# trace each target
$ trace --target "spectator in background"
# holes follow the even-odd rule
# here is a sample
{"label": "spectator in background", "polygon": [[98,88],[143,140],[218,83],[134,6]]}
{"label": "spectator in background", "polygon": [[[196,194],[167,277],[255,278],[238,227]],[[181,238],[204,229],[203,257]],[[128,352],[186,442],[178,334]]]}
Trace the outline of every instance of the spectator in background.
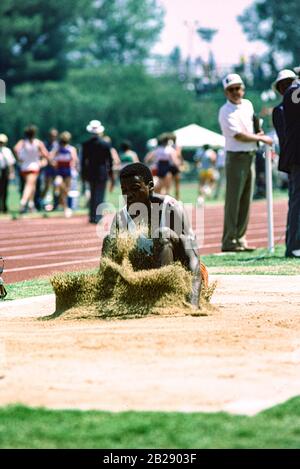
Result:
{"label": "spectator in background", "polygon": [[[284,116],[283,99],[282,102],[273,109],[272,118],[274,127],[278,136],[279,144],[279,155],[278,170],[288,174],[289,205],[286,233],[286,244],[288,247],[290,236],[290,226],[293,230],[293,223],[291,224],[290,216],[291,214],[290,205],[292,198],[292,179],[290,176],[290,171],[288,167],[284,151],[285,147],[286,133],[285,117]],[[274,90],[283,97],[288,89],[296,79],[297,75],[291,70],[287,69],[280,71],[275,81],[272,86]],[[289,255],[290,248],[287,248],[287,254]]]}
{"label": "spectator in background", "polygon": [[72,168],[76,168],[78,161],[78,157],[76,148],[70,144],[72,136],[68,131],[64,131],[59,136],[59,147],[51,153],[51,161],[55,169],[56,173],[54,184],[59,193],[59,200],[64,210],[65,217],[68,218],[72,216],[72,209],[68,205],[68,194],[70,190],[72,174]]}
{"label": "spectator in background", "polygon": [[284,166],[289,173],[289,203],[288,226],[288,231],[286,243],[286,257],[294,257],[300,259],[300,80],[295,80],[288,88],[285,92],[283,100],[283,113],[285,128],[285,133],[283,146]]}
{"label": "spectator in background", "polygon": [[14,178],[14,170],[15,158],[11,150],[6,146],[8,142],[8,137],[4,134],[0,134],[0,212],[7,213],[8,210],[7,205],[7,200],[9,180]]}
{"label": "spectator in background", "polygon": [[209,145],[204,145],[201,149],[197,150],[195,157],[196,160],[198,160],[199,174],[199,195],[203,197],[202,201],[204,201],[205,196],[211,196],[216,180],[216,172],[215,167],[216,159],[217,155],[215,151],[211,149]]}
{"label": "spectator in background", "polygon": [[157,181],[154,188],[155,193],[159,194],[161,193],[168,194],[170,190],[172,182],[172,166],[176,165],[177,159],[176,155],[176,151],[170,144],[169,134],[165,133],[158,136],[158,144],[157,148],[147,154],[144,160],[146,164],[154,164],[156,168],[157,172]]}
{"label": "spectator in background", "polygon": [[226,154],[223,148],[221,148],[216,150],[217,155],[216,162],[216,169],[218,173],[216,186],[214,198],[217,199],[220,197],[221,189],[222,191],[224,184],[225,186],[225,168]]}
{"label": "spectator in background", "polygon": [[[51,188],[54,189],[53,183],[54,183],[54,179],[56,175],[56,170],[52,164],[48,164],[43,170],[44,176],[44,185],[43,189],[41,193],[41,199],[43,200],[46,196],[48,192]],[[54,128],[50,128],[48,135],[48,139],[44,142],[47,149],[49,153],[53,153],[58,150],[59,146],[58,137],[58,130]],[[53,199],[54,203],[53,208],[56,208],[58,201],[55,200],[54,190],[53,191]]]}
{"label": "spectator in background", "polygon": [[[274,127],[276,131],[278,137],[279,143],[280,157],[279,159],[278,170],[284,172],[289,172],[286,164],[284,152],[285,140],[285,126],[283,105],[283,101],[273,109],[272,118]],[[283,97],[286,91],[297,78],[296,74],[291,70],[284,70],[280,71],[275,81],[272,86],[274,90],[278,93]]]}
{"label": "spectator in background", "polygon": [[170,145],[174,148],[175,151],[174,156],[174,161],[171,165],[171,174],[172,174],[175,185],[175,197],[178,201],[180,198],[180,189],[181,175],[181,171],[184,165],[184,159],[183,161],[182,151],[181,147],[178,146],[176,142],[177,138],[175,134],[172,132],[169,136],[169,141]]}
{"label": "spectator in background", "polygon": [[96,120],[91,120],[86,129],[92,135],[91,138],[82,144],[82,163],[81,174],[83,180],[89,182],[90,187],[89,214],[89,222],[95,224],[99,222],[102,217],[100,213],[97,214],[97,207],[104,202],[106,188],[108,179],[111,181],[110,190],[112,191],[114,186],[113,163],[113,159],[111,149],[111,145],[103,139],[104,128],[100,121]]}
{"label": "spectator in background", "polygon": [[103,138],[104,141],[110,144],[110,149],[113,161],[113,170],[114,172],[118,172],[120,168],[121,164],[121,161],[117,150],[112,145],[112,140],[110,136],[106,135],[104,135]]}
{"label": "spectator in background", "polygon": [[229,74],[223,81],[224,90],[227,101],[220,110],[219,115],[219,120],[222,131],[225,137],[226,163],[226,185],[224,227],[222,243],[222,252],[234,252],[251,251],[255,248],[249,248],[245,237],[249,219],[250,204],[253,192],[254,176],[254,161],[257,143],[258,141],[272,146],[272,139],[261,132],[254,134],[254,110],[251,102],[243,98],[245,94],[245,86],[240,76],[236,74]]}
{"label": "spectator in background", "polygon": [[36,138],[37,130],[36,126],[28,126],[24,132],[24,138],[18,141],[14,148],[15,153],[20,164],[21,176],[24,180],[24,187],[20,203],[20,213],[22,214],[26,212],[27,208],[32,212],[34,209],[34,197],[36,189],[36,183],[42,164],[41,158],[49,160],[49,154],[43,142]]}
{"label": "spectator in background", "polygon": [[255,175],[256,173],[255,186],[254,194],[253,198],[256,200],[260,199],[264,199],[266,196],[266,184],[265,161],[265,153],[264,148],[257,148],[256,152],[255,165]]}
{"label": "spectator in background", "polygon": [[121,164],[121,169],[122,169],[129,164],[135,163],[139,162],[139,158],[137,154],[132,149],[132,145],[130,141],[126,140],[121,143],[120,148],[120,155],[119,153]]}

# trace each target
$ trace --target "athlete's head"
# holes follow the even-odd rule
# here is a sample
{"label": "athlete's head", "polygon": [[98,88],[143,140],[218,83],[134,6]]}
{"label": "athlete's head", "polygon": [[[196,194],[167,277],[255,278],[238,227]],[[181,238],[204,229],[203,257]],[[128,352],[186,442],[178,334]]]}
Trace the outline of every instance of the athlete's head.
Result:
{"label": "athlete's head", "polygon": [[63,131],[59,136],[59,143],[63,145],[67,145],[71,140],[72,136],[70,132],[66,131]]}
{"label": "athlete's head", "polygon": [[54,128],[50,128],[48,133],[49,139],[50,141],[54,141],[58,138],[58,134],[59,134],[58,130]]}
{"label": "athlete's head", "polygon": [[157,137],[158,145],[163,146],[167,146],[170,140],[170,135],[168,133],[164,133],[162,134]]}
{"label": "athlete's head", "polygon": [[149,204],[150,196],[152,193],[154,188],[153,179],[150,169],[145,165],[141,163],[134,163],[126,166],[121,170],[120,175],[121,188],[123,196],[127,196],[127,207],[135,203],[140,203]]}
{"label": "athlete's head", "polygon": [[24,133],[25,139],[29,139],[30,140],[35,138],[37,133],[37,127],[33,125],[30,125],[24,129]]}
{"label": "athlete's head", "polygon": [[130,141],[129,140],[125,140],[121,143],[120,148],[121,152],[125,152],[132,149],[132,145]]}

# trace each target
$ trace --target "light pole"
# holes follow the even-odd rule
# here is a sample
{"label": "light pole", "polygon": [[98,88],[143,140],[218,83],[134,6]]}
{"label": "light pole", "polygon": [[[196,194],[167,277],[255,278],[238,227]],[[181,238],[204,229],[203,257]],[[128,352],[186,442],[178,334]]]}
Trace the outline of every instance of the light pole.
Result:
{"label": "light pole", "polygon": [[[197,29],[197,32],[201,39],[205,42],[209,44],[211,44],[214,38],[218,31],[217,29],[209,28],[201,28],[201,27]],[[214,68],[212,64],[214,63],[214,58],[213,53],[211,47],[209,47],[209,56],[208,61],[209,69]],[[211,70],[208,72],[210,75]]]}
{"label": "light pole", "polygon": [[185,19],[184,24],[186,27],[188,32],[187,49],[188,56],[187,57],[187,72],[188,78],[191,78],[192,72],[192,65],[194,50],[194,37],[198,27],[199,23],[196,19],[191,21],[186,20]]}

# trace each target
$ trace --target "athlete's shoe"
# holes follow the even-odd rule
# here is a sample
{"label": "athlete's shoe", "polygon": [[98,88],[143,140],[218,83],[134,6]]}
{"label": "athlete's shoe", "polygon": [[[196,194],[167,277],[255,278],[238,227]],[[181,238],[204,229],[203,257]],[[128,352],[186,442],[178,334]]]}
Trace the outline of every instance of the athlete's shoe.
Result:
{"label": "athlete's shoe", "polygon": [[72,216],[72,212],[73,213],[71,208],[65,208],[64,212],[65,218],[69,218]]}

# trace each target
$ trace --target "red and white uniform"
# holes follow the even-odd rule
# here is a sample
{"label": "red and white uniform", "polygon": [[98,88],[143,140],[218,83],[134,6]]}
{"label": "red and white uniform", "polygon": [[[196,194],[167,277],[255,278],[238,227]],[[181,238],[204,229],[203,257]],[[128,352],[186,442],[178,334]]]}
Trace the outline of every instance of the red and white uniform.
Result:
{"label": "red and white uniform", "polygon": [[40,155],[39,142],[36,138],[32,141],[28,140],[24,140],[22,147],[19,153],[19,158],[21,163],[20,166],[21,173],[27,174],[30,173],[39,173],[40,169]]}

